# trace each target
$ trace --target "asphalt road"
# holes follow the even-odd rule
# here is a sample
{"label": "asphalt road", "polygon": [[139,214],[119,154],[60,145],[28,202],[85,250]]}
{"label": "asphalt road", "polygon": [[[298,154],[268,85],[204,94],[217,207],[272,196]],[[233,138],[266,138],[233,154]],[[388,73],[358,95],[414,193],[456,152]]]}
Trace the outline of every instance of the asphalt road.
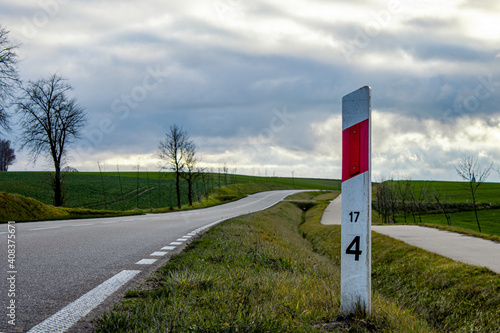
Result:
{"label": "asphalt road", "polygon": [[[9,230],[7,224],[0,224],[0,268],[3,277],[0,281],[1,314],[0,321],[0,332],[64,332],[83,316],[114,297],[109,297],[143,279],[156,268],[166,261],[171,254],[178,252],[197,234],[214,224],[226,219],[268,208],[289,195],[300,191],[271,191],[254,194],[238,201],[210,208],[182,212],[113,218],[17,223],[9,229],[15,236],[15,256],[14,267],[9,267],[7,248]],[[10,324],[8,314],[15,314],[15,326]],[[11,301],[15,301],[15,310],[7,309]]]}
{"label": "asphalt road", "polygon": [[[424,227],[413,225],[374,225],[371,230],[403,241],[409,244],[423,249],[452,259],[461,262],[482,267],[486,267],[495,272],[500,274],[500,244],[492,241],[437,229]],[[341,224],[341,196],[338,196],[325,210],[320,222],[325,225],[332,224]]]}

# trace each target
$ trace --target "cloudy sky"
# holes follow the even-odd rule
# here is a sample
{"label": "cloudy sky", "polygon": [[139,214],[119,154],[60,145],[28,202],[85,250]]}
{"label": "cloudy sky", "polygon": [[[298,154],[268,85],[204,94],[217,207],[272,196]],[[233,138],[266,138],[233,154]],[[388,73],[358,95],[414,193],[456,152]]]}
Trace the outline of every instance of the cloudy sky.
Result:
{"label": "cloudy sky", "polygon": [[[289,0],[199,0],[178,1],[170,0],[131,1],[127,0],[0,0],[0,23],[9,30],[12,39],[21,43],[19,71],[23,80],[34,80],[52,73],[58,73],[68,79],[75,95],[87,111],[90,119],[83,138],[72,147],[69,164],[80,170],[97,170],[97,160],[111,172],[119,163],[121,170],[132,170],[139,162],[142,169],[156,170],[156,147],[170,125],[177,124],[183,127],[195,141],[206,165],[215,168],[224,163],[239,173],[262,175],[319,177],[341,178],[341,96],[366,85],[372,88],[373,180],[389,176],[425,179],[459,180],[453,167],[465,154],[476,156],[484,163],[500,162],[500,2],[488,0],[422,0],[408,1],[359,0]],[[30,165],[24,152],[17,152],[18,160],[11,170],[49,170],[50,164],[43,160]],[[493,172],[488,180],[499,181],[499,175]],[[7,136],[15,143],[16,129]]]}

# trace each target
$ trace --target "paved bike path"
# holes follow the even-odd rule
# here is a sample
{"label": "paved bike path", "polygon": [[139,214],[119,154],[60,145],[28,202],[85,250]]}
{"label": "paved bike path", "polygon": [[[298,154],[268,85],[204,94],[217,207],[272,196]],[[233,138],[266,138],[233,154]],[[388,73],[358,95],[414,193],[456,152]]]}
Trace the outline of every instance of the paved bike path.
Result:
{"label": "paved bike path", "polygon": [[[424,227],[413,225],[373,225],[371,230],[403,241],[406,243],[443,256],[468,264],[482,267],[486,267],[495,272],[500,274],[500,244],[492,241],[479,238],[433,228]],[[339,195],[325,210],[321,219],[321,224],[328,225],[341,224],[341,196]]]}

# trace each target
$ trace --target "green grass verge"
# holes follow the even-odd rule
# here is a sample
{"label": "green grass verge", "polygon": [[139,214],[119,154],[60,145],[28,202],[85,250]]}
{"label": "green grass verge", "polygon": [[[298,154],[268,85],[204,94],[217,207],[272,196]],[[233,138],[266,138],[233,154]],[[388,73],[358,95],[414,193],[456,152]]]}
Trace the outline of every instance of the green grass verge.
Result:
{"label": "green grass verge", "polygon": [[327,331],[350,332],[434,332],[415,315],[379,295],[375,296],[372,317],[366,318],[361,314],[347,318],[339,317],[339,268],[338,261],[317,253],[312,244],[302,236],[302,223],[318,225],[322,209],[333,195],[321,193],[293,196],[297,201],[283,202],[267,210],[226,221],[212,228],[199,239],[190,244],[183,253],[174,256],[142,286],[127,293],[124,302],[97,320],[96,332],[323,332]]}
{"label": "green grass verge", "polygon": [[[463,264],[409,245],[401,241],[373,232],[372,237],[372,287],[375,297],[379,295],[394,302],[411,312],[416,314],[439,332],[497,332],[500,325],[500,275],[487,269]],[[340,226],[324,226],[309,219],[300,229],[310,241],[317,252],[325,255],[340,265]],[[320,210],[324,208],[319,206],[313,208]]]}
{"label": "green grass verge", "polygon": [[132,215],[148,213],[161,213],[185,210],[204,208],[222,204],[241,199],[248,195],[263,191],[277,190],[288,188],[280,185],[263,183],[254,184],[250,183],[244,184],[237,184],[216,188],[207,198],[195,203],[191,206],[185,204],[180,209],[176,208],[150,209],[139,209],[124,211],[98,210],[94,210],[82,208],[74,208],[56,207],[42,203],[34,199],[15,194],[9,194],[4,192],[0,192],[0,222],[14,221],[19,222],[85,218],[106,217]]}
{"label": "green grass verge", "polygon": [[466,235],[485,239],[494,241],[500,243],[500,236],[493,235],[482,233],[477,232],[472,230],[459,227],[450,226],[446,225],[438,224],[425,223],[420,225],[422,225],[422,226],[434,228],[442,230],[454,232],[459,233]]}
{"label": "green grass verge", "polygon": [[55,207],[44,204],[34,199],[15,194],[0,192],[0,222],[14,221],[18,222],[52,220],[107,217],[142,214],[142,211],[123,211],[123,212],[74,208]]}
{"label": "green grass verge", "polygon": [[206,197],[201,199],[200,201],[194,202],[192,206],[185,204],[179,209],[177,207],[173,207],[149,210],[145,210],[145,212],[161,213],[173,211],[196,209],[205,208],[214,206],[238,200],[252,194],[265,191],[290,189],[286,186],[272,183],[245,183],[241,184],[235,184],[216,188]]}
{"label": "green grass verge", "polygon": [[[481,227],[481,232],[485,234],[500,236],[500,209],[483,209],[478,211],[478,216]],[[463,212],[450,213],[450,219],[452,227],[458,227],[464,229],[468,229],[472,231],[478,231],[478,228],[474,212],[472,211]],[[427,214],[422,216],[422,222],[430,224],[447,225],[447,222],[444,214]]]}
{"label": "green grass verge", "polygon": [[[452,222],[455,221],[457,225],[462,225],[460,226],[448,226],[444,216],[443,215],[442,220],[436,217],[432,216],[429,220],[423,218],[423,223],[406,223],[408,225],[418,225],[453,232],[460,233],[466,235],[485,239],[494,241],[500,243],[500,236],[496,234],[496,229],[493,231],[488,229],[486,230],[493,233],[489,234],[483,232],[481,233],[473,230],[478,228],[475,220],[465,225],[455,218]],[[380,215],[376,210],[372,209],[372,225],[382,225],[384,224]],[[469,214],[474,212],[467,212],[463,214]],[[398,223],[398,225],[404,225],[405,223]],[[434,214],[427,214],[430,215],[436,215]]]}
{"label": "green grass verge", "polygon": [[498,332],[500,325],[500,275],[487,269],[459,263],[447,258],[410,246],[405,243],[373,232],[373,252],[372,285],[374,289],[390,299],[394,299],[404,307],[411,309],[430,324],[442,332]]}

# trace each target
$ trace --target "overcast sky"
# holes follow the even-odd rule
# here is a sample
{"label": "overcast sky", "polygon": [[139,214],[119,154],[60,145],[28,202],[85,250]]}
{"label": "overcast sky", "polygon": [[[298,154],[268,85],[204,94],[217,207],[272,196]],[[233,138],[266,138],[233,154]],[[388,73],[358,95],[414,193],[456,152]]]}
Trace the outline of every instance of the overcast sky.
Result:
{"label": "overcast sky", "polygon": [[[483,163],[500,162],[500,2],[488,0],[462,1],[454,0],[376,1],[288,0],[210,0],[196,1],[152,0],[148,1],[112,0],[0,0],[0,24],[10,30],[12,39],[21,43],[19,71],[23,80],[34,80],[52,73],[60,73],[74,88],[74,94],[87,111],[90,119],[83,138],[72,147],[68,164],[80,170],[97,170],[97,160],[106,166],[106,170],[132,170],[139,162],[142,169],[156,170],[156,147],[171,124],[179,124],[190,134],[198,146],[204,162],[215,169],[224,162],[239,173],[260,175],[295,176],[326,178],[341,178],[341,96],[366,85],[372,87],[372,167],[374,180],[391,176],[418,179],[459,180],[453,167],[466,153],[478,157]],[[50,170],[50,164],[43,160],[31,165],[23,152],[17,152],[18,159],[10,170]],[[498,173],[492,173],[489,181],[499,181]],[[15,143],[15,130],[7,136]]]}

